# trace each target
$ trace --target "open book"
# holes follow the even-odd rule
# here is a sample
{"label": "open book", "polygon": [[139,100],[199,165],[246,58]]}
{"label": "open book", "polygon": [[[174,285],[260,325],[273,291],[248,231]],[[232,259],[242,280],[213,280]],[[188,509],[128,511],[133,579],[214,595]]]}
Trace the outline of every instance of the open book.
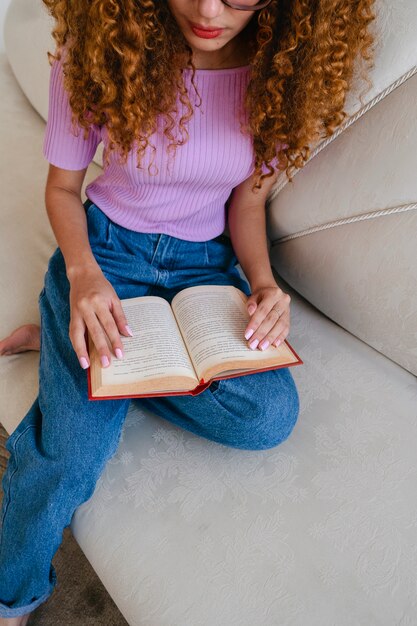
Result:
{"label": "open book", "polygon": [[234,286],[205,285],[186,288],[176,294],[170,303],[162,297],[146,296],[121,300],[123,308],[134,337],[121,337],[125,359],[119,360],[112,356],[110,367],[102,368],[99,355],[89,335],[88,339],[90,363],[88,371],[88,396],[90,400],[126,397],[138,397],[185,394],[196,395],[202,392],[215,380],[244,375],[270,369],[302,364],[303,362],[286,340],[278,347],[270,346],[264,351],[250,349],[244,335],[250,316],[246,309],[247,295]]}

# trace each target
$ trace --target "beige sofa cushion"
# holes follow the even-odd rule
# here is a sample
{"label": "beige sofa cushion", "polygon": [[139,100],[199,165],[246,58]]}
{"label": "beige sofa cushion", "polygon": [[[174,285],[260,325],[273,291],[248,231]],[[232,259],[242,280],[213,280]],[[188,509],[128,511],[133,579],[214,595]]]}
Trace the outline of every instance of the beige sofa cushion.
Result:
{"label": "beige sofa cushion", "polygon": [[[271,201],[268,210],[269,233],[272,240],[271,261],[279,273],[300,293],[326,315],[355,335],[417,376],[417,118],[416,113],[417,73],[382,100],[310,161]],[[338,224],[343,219],[356,221]],[[370,212],[372,219],[363,219]]]}
{"label": "beige sofa cushion", "polygon": [[251,453],[212,444],[173,426],[134,403],[127,417],[116,455],[109,461],[91,499],[76,510],[70,527],[77,541],[129,623],[136,626],[389,626],[414,624],[417,608],[415,576],[417,554],[415,441],[417,437],[417,388],[415,377],[332,322],[289,288],[292,299],[292,341],[306,363],[292,370],[300,394],[301,416],[290,438],[276,449]]}
{"label": "beige sofa cushion", "polygon": [[[0,337],[4,337],[16,327],[25,323],[40,323],[37,303],[49,257],[57,245],[45,210],[44,191],[48,169],[48,164],[42,156],[42,145],[45,127],[44,121],[32,107],[18,85],[5,55],[0,53],[0,78],[1,92],[7,96],[0,98],[0,140],[5,149],[0,150],[0,181],[2,193],[0,216],[0,278],[1,300]],[[31,405],[37,392],[38,378],[37,367],[39,354],[34,352],[1,358],[0,395],[0,421],[9,433],[13,431]],[[83,188],[102,170],[92,163],[86,176]]]}

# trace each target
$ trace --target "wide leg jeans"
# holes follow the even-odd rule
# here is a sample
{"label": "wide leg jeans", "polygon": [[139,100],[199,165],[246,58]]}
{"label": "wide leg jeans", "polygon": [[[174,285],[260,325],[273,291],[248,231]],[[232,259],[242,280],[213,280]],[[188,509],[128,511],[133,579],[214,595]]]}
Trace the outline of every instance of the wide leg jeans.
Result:
{"label": "wide leg jeans", "polygon": [[[130,400],[176,425],[200,436],[227,446],[253,450],[273,448],[290,435],[299,414],[299,396],[289,367],[217,381],[199,395],[92,401],[87,399],[87,374],[80,366],[69,338],[69,285],[62,253],[58,247],[50,259],[39,301],[41,320],[41,342],[39,376],[39,394],[27,414],[5,443],[10,455],[2,482],[3,492],[0,533],[0,617],[14,617],[31,612],[52,594],[57,581],[52,559],[62,541],[64,528],[70,525],[74,510],[92,496],[96,483],[109,459],[116,453]],[[160,295],[170,302],[177,292],[189,286],[207,284],[233,284],[249,295],[251,290],[236,268],[237,260],[229,238],[224,235],[202,242],[187,241],[165,234],[135,232],[115,224],[91,200],[85,203],[90,244],[96,260],[121,299],[145,295]]]}

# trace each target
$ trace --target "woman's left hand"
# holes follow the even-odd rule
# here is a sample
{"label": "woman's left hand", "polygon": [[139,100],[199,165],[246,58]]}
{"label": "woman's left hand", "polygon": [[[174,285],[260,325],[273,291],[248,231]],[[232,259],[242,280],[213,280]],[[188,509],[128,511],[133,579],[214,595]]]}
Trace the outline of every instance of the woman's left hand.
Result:
{"label": "woman's left hand", "polygon": [[251,349],[259,348],[265,350],[271,345],[278,345],[283,342],[289,333],[290,325],[290,303],[291,299],[289,294],[283,292],[275,282],[274,284],[255,288],[247,300],[246,304],[248,312],[251,316],[250,320],[245,330],[245,336]]}

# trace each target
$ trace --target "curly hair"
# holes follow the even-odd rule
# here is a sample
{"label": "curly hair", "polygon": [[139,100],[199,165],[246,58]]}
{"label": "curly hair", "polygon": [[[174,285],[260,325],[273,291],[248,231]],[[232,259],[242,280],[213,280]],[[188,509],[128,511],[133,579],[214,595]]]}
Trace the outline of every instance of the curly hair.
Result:
{"label": "curly hair", "polygon": [[[109,139],[108,151],[117,150],[125,163],[133,142],[137,141],[137,165],[138,169],[152,134],[156,132],[158,115],[164,116],[164,135],[169,139],[168,152],[188,141],[187,122],[194,113],[183,79],[182,68],[191,68],[191,84],[201,99],[194,81],[195,69],[192,59],[192,50],[165,1],[153,0],[41,0],[55,21],[52,35],[56,43],[55,55],[48,52],[49,63],[61,59],[61,51],[65,48],[64,85],[68,92],[73,122],[81,126],[87,139],[90,124],[106,125]],[[264,178],[272,176],[275,170],[271,160],[278,159],[277,169],[284,170],[291,183],[291,168],[302,168],[309,157],[312,142],[331,135],[347,116],[343,108],[347,93],[352,87],[355,62],[360,59],[372,64],[374,37],[369,28],[375,17],[372,0],[273,0],[267,7],[255,13],[242,32],[247,39],[251,73],[243,105],[247,113],[246,124],[241,123],[241,131],[252,136],[255,155],[254,190],[259,189]],[[176,95],[187,110],[176,125]],[[173,129],[181,131],[181,138],[174,136]],[[108,154],[105,150],[104,159],[108,164]],[[269,173],[262,173],[262,163]]]}

